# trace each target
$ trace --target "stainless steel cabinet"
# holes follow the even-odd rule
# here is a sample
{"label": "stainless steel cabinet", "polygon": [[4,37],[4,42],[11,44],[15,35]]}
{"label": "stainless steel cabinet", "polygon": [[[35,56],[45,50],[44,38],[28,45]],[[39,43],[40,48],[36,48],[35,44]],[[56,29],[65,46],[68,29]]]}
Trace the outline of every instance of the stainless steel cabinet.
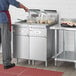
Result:
{"label": "stainless steel cabinet", "polygon": [[33,60],[47,61],[47,32],[46,25],[42,26],[38,25],[34,24],[36,25],[29,25],[30,33],[29,32],[30,44],[30,59]]}
{"label": "stainless steel cabinet", "polygon": [[53,37],[50,29],[45,27],[48,25],[43,24],[45,25],[33,24],[32,25],[26,24],[24,22],[24,26],[21,22],[21,24],[17,24],[13,26],[13,50],[14,54],[13,52],[15,58],[21,58],[30,60],[34,61],[35,60],[44,61],[45,62],[45,66],[47,66],[47,59],[52,57],[52,53],[51,55],[52,52],[51,49],[52,51],[52,43],[50,42],[51,36]]}
{"label": "stainless steel cabinet", "polygon": [[14,41],[13,50],[15,59],[16,58],[24,58],[25,60],[25,58],[28,59],[29,59],[29,40],[28,36],[14,36],[13,43]]}
{"label": "stainless steel cabinet", "polygon": [[30,59],[33,60],[37,60],[46,61],[47,59],[47,39],[46,38],[36,37],[30,37]]}

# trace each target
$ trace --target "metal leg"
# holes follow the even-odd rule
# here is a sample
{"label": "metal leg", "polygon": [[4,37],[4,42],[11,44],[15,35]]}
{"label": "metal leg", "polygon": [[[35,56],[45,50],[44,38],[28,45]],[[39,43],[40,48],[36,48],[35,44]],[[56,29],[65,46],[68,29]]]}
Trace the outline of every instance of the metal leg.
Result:
{"label": "metal leg", "polygon": [[[76,58],[76,39],[75,30],[74,33],[74,58]],[[76,60],[75,62],[75,70],[76,68]]]}
{"label": "metal leg", "polygon": [[29,66],[31,63],[29,59],[28,62]]}
{"label": "metal leg", "polygon": [[57,49],[57,30],[55,28],[55,67],[56,65],[56,61]]}
{"label": "metal leg", "polygon": [[35,61],[33,59],[32,61],[32,65],[35,65]]}
{"label": "metal leg", "polygon": [[17,65],[18,63],[18,57],[17,59]]}
{"label": "metal leg", "polygon": [[[64,30],[63,31],[63,53],[64,51],[65,52],[65,35]],[[64,55],[65,57],[65,55],[66,54],[64,52]]]}
{"label": "metal leg", "polygon": [[65,34],[67,30],[63,30],[63,55],[65,59],[65,55],[66,51],[65,53],[65,48],[66,40],[65,42],[66,38],[65,40],[66,35]]}
{"label": "metal leg", "polygon": [[76,68],[76,62],[74,63],[75,65],[75,70]]}
{"label": "metal leg", "polygon": [[55,58],[55,66],[57,66],[57,60]]}
{"label": "metal leg", "polygon": [[48,63],[47,65],[47,61],[45,61],[45,67],[47,67]]}

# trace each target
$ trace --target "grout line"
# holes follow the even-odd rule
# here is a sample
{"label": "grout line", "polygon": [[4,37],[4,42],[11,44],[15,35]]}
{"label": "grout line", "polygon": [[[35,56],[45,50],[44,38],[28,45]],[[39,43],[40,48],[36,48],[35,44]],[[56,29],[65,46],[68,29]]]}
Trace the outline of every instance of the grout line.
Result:
{"label": "grout line", "polygon": [[23,71],[16,76],[19,76],[26,70]]}

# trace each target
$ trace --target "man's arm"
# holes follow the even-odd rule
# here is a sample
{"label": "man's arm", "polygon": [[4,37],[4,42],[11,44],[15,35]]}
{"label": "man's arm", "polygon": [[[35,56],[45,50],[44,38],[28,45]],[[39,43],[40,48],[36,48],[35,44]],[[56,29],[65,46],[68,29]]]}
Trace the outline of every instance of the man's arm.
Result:
{"label": "man's arm", "polygon": [[8,0],[9,4],[10,4],[18,8],[22,8],[27,12],[28,12],[28,8],[19,2],[15,0]]}

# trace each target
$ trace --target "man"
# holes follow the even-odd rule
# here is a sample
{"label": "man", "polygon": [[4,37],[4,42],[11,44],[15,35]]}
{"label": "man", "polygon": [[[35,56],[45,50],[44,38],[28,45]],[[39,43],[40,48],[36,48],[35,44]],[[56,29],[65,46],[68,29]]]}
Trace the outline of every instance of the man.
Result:
{"label": "man", "polygon": [[15,64],[13,63],[11,63],[11,26],[10,15],[8,9],[9,9],[9,5],[12,5],[18,8],[22,8],[27,12],[28,12],[28,8],[24,6],[24,5],[19,2],[15,0],[0,0],[0,24],[1,32],[2,46],[2,53],[3,59],[4,69],[7,69],[15,66]]}

